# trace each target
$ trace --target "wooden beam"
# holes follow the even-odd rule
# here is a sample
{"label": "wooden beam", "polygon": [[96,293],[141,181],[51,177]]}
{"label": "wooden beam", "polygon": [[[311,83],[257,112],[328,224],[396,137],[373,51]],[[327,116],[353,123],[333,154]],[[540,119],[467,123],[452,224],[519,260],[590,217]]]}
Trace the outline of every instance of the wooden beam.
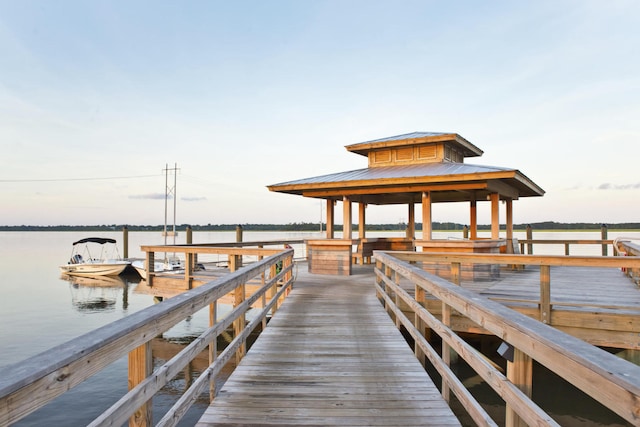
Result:
{"label": "wooden beam", "polygon": [[380,185],[363,187],[358,187],[327,189],[311,189],[303,191],[301,194],[306,197],[336,197],[343,196],[345,193],[349,195],[369,195],[382,194],[405,193],[421,193],[419,192],[457,191],[486,190],[489,185],[485,182],[476,182],[472,183],[439,184],[425,185],[384,186]]}

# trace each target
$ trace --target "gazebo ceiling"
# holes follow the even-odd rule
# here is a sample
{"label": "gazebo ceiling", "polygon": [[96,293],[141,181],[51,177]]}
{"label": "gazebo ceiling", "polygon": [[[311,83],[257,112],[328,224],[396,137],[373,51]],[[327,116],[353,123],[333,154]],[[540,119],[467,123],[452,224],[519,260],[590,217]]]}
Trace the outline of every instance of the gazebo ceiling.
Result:
{"label": "gazebo ceiling", "polygon": [[518,170],[512,169],[456,163],[443,162],[435,163],[369,168],[355,170],[285,182],[268,186],[269,191],[293,194],[322,199],[340,200],[347,195],[352,201],[375,205],[403,204],[420,202],[423,192],[430,192],[432,202],[457,202],[475,200],[485,200],[490,193],[498,193],[502,199],[510,198],[514,200],[520,197],[542,196],[544,191]]}

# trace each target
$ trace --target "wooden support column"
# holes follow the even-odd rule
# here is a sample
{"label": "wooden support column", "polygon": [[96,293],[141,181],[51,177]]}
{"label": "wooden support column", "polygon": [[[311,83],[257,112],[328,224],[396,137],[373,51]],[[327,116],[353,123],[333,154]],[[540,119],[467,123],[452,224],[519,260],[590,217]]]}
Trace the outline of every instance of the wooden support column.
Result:
{"label": "wooden support column", "polygon": [[365,220],[366,214],[365,216],[366,204],[364,203],[358,203],[359,211],[359,218],[358,222],[359,236],[360,239],[364,239],[366,236],[366,225]]}
{"label": "wooden support column", "polygon": [[409,239],[415,239],[415,205],[412,201],[408,205],[408,224],[406,232],[406,237]]}
{"label": "wooden support column", "polygon": [[513,246],[513,200],[510,198],[506,198],[506,229],[507,249],[507,253],[514,253]]}
{"label": "wooden support column", "polygon": [[422,192],[422,220],[423,240],[432,240],[432,206],[430,194],[429,192]]}
{"label": "wooden support column", "polygon": [[343,239],[348,240],[352,239],[352,206],[351,201],[348,196],[343,196]]}
{"label": "wooden support column", "polygon": [[[151,342],[149,341],[128,353],[128,388],[131,390],[152,374],[152,361]],[[152,425],[152,409],[151,398],[140,407],[139,407],[129,420],[129,427],[149,426]]]}
{"label": "wooden support column", "polygon": [[470,240],[476,240],[477,238],[477,201],[475,200],[471,200],[470,205]]}
{"label": "wooden support column", "polygon": [[[507,379],[521,390],[527,396],[531,399],[532,393],[532,376],[533,366],[532,359],[527,354],[516,348],[514,348],[513,362],[507,360]],[[527,425],[507,404],[506,411],[505,427],[527,427]]]}
{"label": "wooden support column", "polygon": [[147,274],[147,282],[148,286],[153,286],[154,267],[155,263],[155,252],[149,251],[146,254],[145,267]]}
{"label": "wooden support column", "polygon": [[326,216],[327,220],[326,229],[326,239],[334,239],[334,202],[331,198],[326,201]]}
{"label": "wooden support column", "polygon": [[499,217],[499,193],[490,193],[491,209],[491,238],[495,240],[495,239],[499,239],[500,222]]}

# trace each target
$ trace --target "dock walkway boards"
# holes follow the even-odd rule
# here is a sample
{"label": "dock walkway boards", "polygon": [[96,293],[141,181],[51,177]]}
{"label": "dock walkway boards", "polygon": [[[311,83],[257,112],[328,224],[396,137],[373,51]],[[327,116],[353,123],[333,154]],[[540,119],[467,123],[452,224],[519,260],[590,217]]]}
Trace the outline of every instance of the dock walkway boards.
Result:
{"label": "dock walkway boards", "polygon": [[300,271],[293,290],[202,416],[197,426],[253,425],[380,426],[438,426],[461,425],[375,296],[371,271],[346,277],[313,275]]}

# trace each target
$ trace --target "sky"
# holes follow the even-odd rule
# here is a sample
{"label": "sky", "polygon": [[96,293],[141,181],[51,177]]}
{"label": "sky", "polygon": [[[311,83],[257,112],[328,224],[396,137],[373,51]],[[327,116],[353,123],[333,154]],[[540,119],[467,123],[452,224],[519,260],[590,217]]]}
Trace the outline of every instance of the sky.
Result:
{"label": "sky", "polygon": [[[322,201],[268,191],[266,185],[367,167],[367,158],[347,151],[346,145],[417,131],[457,133],[484,151],[483,156],[467,159],[467,163],[518,169],[546,191],[544,196],[514,201],[515,224],[545,221],[615,223],[640,221],[640,2],[635,0],[439,1],[310,1],[138,1],[0,0],[0,225],[164,224],[166,192],[177,197],[168,201],[168,223],[185,224],[313,223],[325,219]],[[367,207],[368,223],[407,222],[407,206],[381,207]],[[469,223],[468,204],[434,205],[433,221]],[[490,207],[478,205],[478,223],[490,223]],[[340,223],[342,208],[336,208],[336,222]],[[164,172],[177,166],[176,174]]]}

